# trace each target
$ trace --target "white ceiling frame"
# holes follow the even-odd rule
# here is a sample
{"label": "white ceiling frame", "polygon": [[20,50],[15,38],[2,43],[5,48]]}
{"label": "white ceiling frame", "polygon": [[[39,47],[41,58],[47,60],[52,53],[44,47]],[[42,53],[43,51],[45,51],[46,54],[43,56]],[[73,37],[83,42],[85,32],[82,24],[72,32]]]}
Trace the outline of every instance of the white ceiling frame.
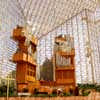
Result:
{"label": "white ceiling frame", "polygon": [[88,9],[94,11],[96,9],[97,1],[98,0],[16,0],[20,3],[22,11],[24,14],[26,21],[28,20],[32,21],[34,27],[35,24],[37,24],[36,29],[34,32],[34,34],[38,36],[39,37],[40,37],[45,34],[46,34],[57,27],[63,23],[68,19],[75,15],[84,9]]}

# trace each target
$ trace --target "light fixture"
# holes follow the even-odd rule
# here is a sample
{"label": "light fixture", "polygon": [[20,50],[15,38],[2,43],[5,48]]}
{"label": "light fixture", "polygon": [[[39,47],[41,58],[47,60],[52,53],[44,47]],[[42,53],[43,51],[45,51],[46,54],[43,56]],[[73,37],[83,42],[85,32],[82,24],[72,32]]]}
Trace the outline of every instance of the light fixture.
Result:
{"label": "light fixture", "polygon": [[65,38],[65,35],[63,33],[62,37]]}
{"label": "light fixture", "polygon": [[27,23],[30,27],[32,24],[32,22],[28,20]]}
{"label": "light fixture", "polygon": [[92,48],[90,46],[89,41],[87,41],[85,46],[86,48],[85,47],[86,51],[86,57],[90,57],[92,52],[93,52]]}
{"label": "light fixture", "polygon": [[37,28],[33,26],[32,28],[32,32],[34,32],[36,29]]}

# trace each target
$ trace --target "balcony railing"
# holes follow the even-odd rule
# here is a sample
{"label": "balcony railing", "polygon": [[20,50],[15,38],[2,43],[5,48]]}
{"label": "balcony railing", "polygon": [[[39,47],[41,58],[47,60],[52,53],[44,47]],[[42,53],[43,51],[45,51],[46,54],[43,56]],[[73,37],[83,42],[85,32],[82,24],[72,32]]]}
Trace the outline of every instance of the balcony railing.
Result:
{"label": "balcony railing", "polygon": [[65,57],[66,56],[74,56],[75,54],[75,50],[73,48],[71,51],[67,52],[60,51],[60,50],[55,53]]}
{"label": "balcony railing", "polygon": [[72,79],[57,79],[57,83],[60,84],[70,84],[74,83],[74,80]]}
{"label": "balcony railing", "polygon": [[[18,40],[22,40],[26,38],[24,35],[23,28],[16,28],[18,29],[14,29],[12,36],[13,39],[17,41]],[[31,36],[30,40],[32,44],[37,45],[38,41],[37,38],[36,38],[33,36]]]}
{"label": "balcony railing", "polygon": [[72,66],[67,66],[69,67],[65,66],[67,67],[62,67],[56,66],[56,70],[72,70],[76,69]]}
{"label": "balcony railing", "polygon": [[16,62],[23,62],[21,61],[27,62],[31,64],[36,65],[36,61],[35,60],[31,55],[21,52],[18,52],[14,54],[13,57],[13,61]]}
{"label": "balcony railing", "polygon": [[26,80],[29,81],[34,82],[36,80],[35,77],[27,75]]}

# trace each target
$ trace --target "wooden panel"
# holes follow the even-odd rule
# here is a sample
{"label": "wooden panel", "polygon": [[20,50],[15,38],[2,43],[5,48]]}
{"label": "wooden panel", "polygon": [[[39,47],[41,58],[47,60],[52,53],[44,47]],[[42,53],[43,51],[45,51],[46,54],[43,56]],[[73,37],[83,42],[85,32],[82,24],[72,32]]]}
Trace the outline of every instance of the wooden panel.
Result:
{"label": "wooden panel", "polygon": [[[30,54],[29,50],[28,52],[28,47],[25,45],[26,36],[24,36],[23,31],[23,27],[17,26],[17,28],[13,30],[12,38],[17,41],[18,41],[18,48],[15,54],[14,53],[12,60],[13,58],[13,62],[17,63],[17,68],[16,77],[18,88],[19,91],[21,87],[21,90],[25,85],[26,87],[26,82],[27,84],[32,83],[33,83],[37,80],[35,79],[36,73],[36,62],[32,55],[33,55],[33,54],[36,50],[36,46],[38,42],[38,41],[34,36],[30,37],[30,45],[32,48],[29,48],[30,49],[31,49],[32,52]],[[30,87],[34,87],[34,84],[30,84],[28,88],[30,89]]]}
{"label": "wooden panel", "polygon": [[13,60],[14,62],[23,61],[27,61],[27,55],[26,54],[21,52],[18,52],[13,55]]}
{"label": "wooden panel", "polygon": [[70,84],[74,83],[74,80],[72,79],[57,79],[57,84],[62,84],[62,85],[66,84]]}
{"label": "wooden panel", "polygon": [[73,49],[69,52],[67,52],[57,51],[56,54],[58,53],[60,55],[65,57],[70,56],[75,56],[75,50]]}
{"label": "wooden panel", "polygon": [[70,66],[66,67],[68,66],[64,67],[57,66],[56,69],[57,70],[64,70],[62,71],[66,70],[64,71],[69,70],[73,70],[76,69],[72,66],[68,67]]}
{"label": "wooden panel", "polygon": [[[27,71],[28,72],[29,71],[29,67],[30,67],[28,63],[18,63],[17,66],[17,74],[16,72],[17,76],[16,79],[17,77],[17,82],[20,83],[24,83],[29,81],[33,82],[37,79],[35,79],[36,74],[35,76],[36,72],[35,74],[36,70],[35,69],[31,71],[33,72],[31,73],[35,73],[31,75],[28,75]],[[34,66],[33,65],[33,67],[34,67]]]}
{"label": "wooden panel", "polygon": [[32,82],[36,81],[36,67],[31,65],[32,64],[28,64],[26,77],[26,80]]}
{"label": "wooden panel", "polygon": [[17,84],[17,86],[18,92],[22,92],[24,88],[27,88],[28,86],[29,85],[24,83],[21,83]]}
{"label": "wooden panel", "polygon": [[61,70],[56,70],[56,82],[59,84],[70,84],[75,83],[74,80],[75,82],[74,70],[63,70],[65,71]]}
{"label": "wooden panel", "polygon": [[20,52],[18,52],[14,54],[13,57],[13,62],[27,62],[31,64],[36,65],[36,63],[33,58],[29,55],[25,54],[27,53]]}
{"label": "wooden panel", "polygon": [[55,42],[61,42],[66,41],[66,38],[60,38],[62,37],[58,38],[60,37],[56,37]]}
{"label": "wooden panel", "polygon": [[31,64],[36,65],[36,62],[31,55],[28,55],[28,59],[27,62]]}
{"label": "wooden panel", "polygon": [[25,83],[26,82],[25,77],[25,76],[27,72],[27,64],[25,63],[19,63],[17,64],[17,68],[16,77],[17,83]]}
{"label": "wooden panel", "polygon": [[31,41],[32,43],[36,45],[38,44],[38,42],[37,38],[33,37],[32,36]]}
{"label": "wooden panel", "polygon": [[18,28],[13,30],[12,38],[17,41],[18,40],[25,40],[25,36],[24,38],[22,31],[22,28]]}
{"label": "wooden panel", "polygon": [[68,70],[64,71],[61,70],[57,71],[56,72],[56,77],[59,77],[64,76],[62,78],[66,77],[67,78],[74,78],[74,70]]}
{"label": "wooden panel", "polygon": [[22,52],[27,53],[28,51],[28,47],[25,45],[24,41],[20,41],[18,44],[19,50]]}
{"label": "wooden panel", "polygon": [[[23,31],[23,27],[18,28],[20,27],[17,28],[13,30],[12,38],[17,41],[18,40],[23,41],[21,40],[25,40],[26,36],[25,38]],[[30,41],[33,43],[31,44],[37,45],[38,41],[38,39],[33,36],[30,38]]]}
{"label": "wooden panel", "polygon": [[27,75],[27,79],[25,80],[32,82],[34,82],[36,80],[35,77]]}

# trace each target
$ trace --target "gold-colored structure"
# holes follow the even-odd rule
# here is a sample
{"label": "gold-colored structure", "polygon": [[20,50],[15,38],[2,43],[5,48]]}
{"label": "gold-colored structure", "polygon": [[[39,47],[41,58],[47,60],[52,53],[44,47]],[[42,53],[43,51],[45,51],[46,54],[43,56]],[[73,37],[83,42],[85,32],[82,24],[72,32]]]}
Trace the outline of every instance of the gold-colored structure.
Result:
{"label": "gold-colored structure", "polygon": [[[23,92],[23,89],[26,88],[31,92],[35,89],[33,88],[39,88],[41,92],[42,91],[44,91],[51,92],[50,87],[57,87],[55,88],[63,87],[68,91],[69,89],[73,87],[74,90],[75,86],[75,67],[74,60],[75,52],[74,48],[70,47],[72,44],[69,46],[67,45],[71,43],[72,43],[73,38],[69,37],[56,37],[55,40],[54,54],[53,58],[54,72],[55,80],[51,81],[39,80],[41,81],[36,81],[36,65],[37,67],[36,60],[36,55],[35,57],[37,43],[37,39],[33,37],[30,37],[29,41],[28,39],[28,45],[25,44],[27,44],[26,42],[27,38],[24,34],[23,31],[23,27],[19,27],[19,25],[13,32],[13,39],[18,42],[18,48],[16,52],[13,56],[13,62],[17,63],[16,79],[17,83],[18,92]],[[50,89],[45,89],[45,86],[48,86],[49,88]],[[66,43],[69,41],[67,39],[71,40],[68,42],[70,43]]]}
{"label": "gold-colored structure", "polygon": [[76,86],[75,73],[75,64],[74,60],[75,54],[75,50],[73,45],[74,45],[73,41],[73,37],[66,37],[59,36],[55,38],[55,42],[54,53],[53,59],[54,71],[54,81],[40,81],[41,85],[50,87],[54,87],[58,89],[58,88],[62,88],[66,90],[67,93],[70,89],[70,88],[74,90]]}
{"label": "gold-colored structure", "polygon": [[34,84],[35,81],[36,83],[36,76],[35,78],[36,74],[36,60],[35,56],[37,43],[37,39],[33,37],[31,39],[30,37],[29,45],[27,45],[25,44],[26,40],[26,38],[23,33],[23,27],[19,27],[19,25],[16,29],[15,28],[13,32],[13,36],[12,38],[16,41],[18,42],[18,48],[16,52],[13,56],[13,62],[17,63],[17,67],[16,70],[17,68],[16,75],[17,87],[19,92],[22,92],[24,88],[30,89],[28,90],[31,91],[30,86],[30,84]]}

